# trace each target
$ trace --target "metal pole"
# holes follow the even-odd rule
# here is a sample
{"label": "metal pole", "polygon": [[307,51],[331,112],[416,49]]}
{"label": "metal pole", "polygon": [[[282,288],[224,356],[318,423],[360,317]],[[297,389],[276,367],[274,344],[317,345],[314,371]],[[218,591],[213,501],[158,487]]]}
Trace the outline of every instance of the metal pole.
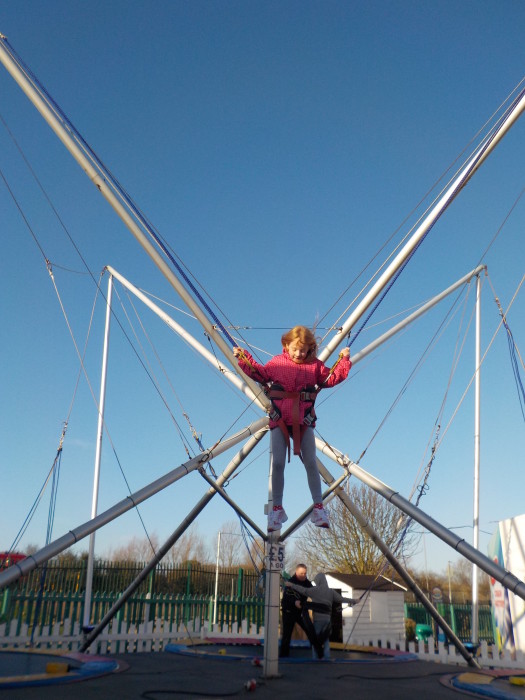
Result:
{"label": "metal pole", "polygon": [[[475,418],[474,441],[474,496],[473,519],[473,546],[477,551],[479,547],[479,493],[480,471],[480,386],[481,342],[481,281],[479,276],[477,280],[476,297],[476,338],[475,361]],[[477,645],[479,636],[478,625],[478,611],[479,607],[478,600],[478,568],[474,561],[472,569],[472,643]]]}
{"label": "metal pole", "polygon": [[[104,417],[106,386],[108,353],[109,347],[112,292],[112,276],[109,275],[106,307],[105,330],[103,348],[99,404],[95,463],[91,515],[91,519],[95,518],[97,514],[100,469],[102,445],[104,426]],[[91,532],[89,539],[89,544],[86,575],[86,584],[83,623],[84,628],[88,626],[90,621],[95,543],[95,532]]]}
{"label": "metal pole", "polygon": [[425,533],[424,531],[422,535],[423,545],[424,557],[425,575],[426,587],[427,591],[427,595],[430,595],[429,581],[428,576],[428,568],[427,559],[426,540]]}
{"label": "metal pole", "polygon": [[219,570],[220,548],[221,533],[219,530],[218,534],[217,543],[216,568],[214,600],[213,625],[216,625],[217,619],[217,604],[218,588]]}
{"label": "metal pole", "polygon": [[462,286],[468,283],[475,276],[479,276],[482,270],[486,269],[485,265],[480,265],[452,285],[431,299],[417,310],[382,335],[363,349],[357,352],[352,355],[352,365],[354,365],[392,337],[428,311],[445,298]]}
{"label": "metal pole", "polygon": [[[266,569],[265,584],[265,614],[264,639],[263,677],[272,678],[278,677],[279,673],[278,661],[279,641],[280,583],[281,570],[276,569],[274,553],[277,548],[285,548],[279,541],[279,531],[267,534],[265,564]],[[273,505],[272,474],[272,450],[270,441],[269,485],[268,490],[268,514],[272,513]]]}
{"label": "metal pole", "polygon": [[319,451],[333,460],[398,508],[442,540],[467,559],[476,564],[490,576],[494,578],[510,591],[525,600],[525,583],[471,546],[464,539],[460,538],[398,493],[353,462],[335,448],[316,437],[316,444]]}
{"label": "metal pole", "polygon": [[324,362],[344,340],[354,325],[372,305],[414,251],[423,238],[470,179],[525,109],[525,90],[522,91],[491,137],[482,144],[451,183],[443,195],[433,207],[404,246],[365,296],[342,326],[340,331],[332,338],[318,356]]}
{"label": "metal pole", "polygon": [[[87,157],[78,140],[73,139],[56,115],[56,111],[52,110],[20,68],[9,51],[6,38],[0,34],[0,61],[39,112],[97,189],[108,202],[141,246],[173,288],[179,295],[223,353],[234,370],[250,387],[254,396],[259,396],[260,392],[257,383],[244,375],[236,362],[230,347],[221,334],[211,322],[172,270],[157,248],[148,237],[142,227],[146,226],[145,221],[140,221],[141,227],[137,224],[135,212],[130,211],[115,192],[111,175]],[[265,406],[270,407],[270,402],[264,395],[259,399]]]}
{"label": "metal pole", "polygon": [[[86,637],[79,650],[85,652],[111,620],[159,562],[163,558],[210,501],[217,493],[216,489],[211,487],[167,540],[159,549],[154,556],[136,578],[128,587],[105,615],[101,621]],[[256,446],[266,431],[260,430],[250,438],[240,451],[230,462],[224,471],[217,480],[220,485],[226,482],[246,457]]]}
{"label": "metal pole", "polygon": [[267,550],[266,560],[265,621],[264,654],[263,665],[263,677],[268,678],[274,678],[279,676],[278,656],[279,646],[280,581],[282,571],[276,566],[277,560],[273,553],[279,549],[284,550],[284,545],[279,542],[279,531],[270,533],[266,544]]}
{"label": "metal pole", "polygon": [[248,427],[200,454],[133,494],[93,519],[77,527],[32,555],[29,555],[19,562],[0,572],[0,589],[15,581],[21,576],[26,574],[90,534],[123,514],[145,500],[188,474],[250,436],[266,430],[268,423],[268,416],[254,422]]}
{"label": "metal pole", "polygon": [[222,364],[216,356],[208,350],[200,343],[188,332],[177,323],[164,311],[136,287],[120,274],[112,267],[108,265],[106,268],[115,278],[167,324],[169,328],[176,333],[202,356],[212,365],[221,372],[223,376],[234,384],[237,388],[251,399],[254,399],[264,410],[264,403],[259,397],[263,394],[262,389],[259,389],[258,395],[254,397],[252,390],[241,377],[231,371],[231,368]]}
{"label": "metal pole", "polygon": [[[479,665],[432,603],[426,596],[415,581],[399,562],[396,556],[381,538],[370,523],[368,519],[342,488],[336,488],[336,494],[349,511],[356,519],[358,523],[380,550],[391,565],[434,619],[436,623],[444,632],[470,666],[480,668]],[[326,483],[331,484],[334,480],[333,476],[318,459],[319,471]]]}

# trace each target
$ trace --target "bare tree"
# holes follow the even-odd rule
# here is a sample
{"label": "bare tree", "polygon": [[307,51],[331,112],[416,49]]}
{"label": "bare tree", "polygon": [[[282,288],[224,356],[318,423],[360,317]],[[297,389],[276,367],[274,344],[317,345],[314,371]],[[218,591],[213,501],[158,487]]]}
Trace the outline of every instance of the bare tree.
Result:
{"label": "bare tree", "polygon": [[[451,590],[453,602],[460,603],[472,601],[472,574],[473,564],[469,561],[465,559],[459,559],[454,565],[451,571]],[[478,591],[479,599],[490,601],[490,587],[489,576],[479,568],[478,570]]]}
{"label": "bare tree", "polygon": [[[340,499],[334,498],[328,507],[331,525],[329,529],[318,528],[309,523],[305,527],[303,537],[297,539],[297,553],[309,566],[310,570],[321,571],[334,570],[344,573],[369,574],[374,575],[382,571],[385,561],[384,556],[360,526]],[[400,511],[378,494],[363,484],[352,483],[347,489],[348,496],[361,510],[377,533],[391,550],[396,548],[400,535]],[[403,556],[409,556],[414,545],[414,538],[409,534],[403,538]]]}
{"label": "bare tree", "polygon": [[202,563],[210,563],[212,559],[209,547],[199,532],[197,524],[193,523],[185,532],[168,552],[165,559],[167,563],[179,564],[188,561],[198,561]]}
{"label": "bare tree", "polygon": [[[198,561],[202,563],[209,563],[211,559],[208,547],[198,531],[197,526],[192,524],[169,551],[163,560],[167,563],[178,564],[188,561]],[[145,538],[132,537],[126,545],[117,548],[108,554],[108,558],[114,561],[124,561],[145,562],[150,560],[159,548],[159,537],[154,533]]]}
{"label": "bare tree", "polygon": [[148,537],[141,538],[134,536],[125,544],[113,550],[107,555],[110,560],[116,562],[145,562],[151,559],[158,548],[159,542],[157,535],[153,533]]}
{"label": "bare tree", "polygon": [[231,567],[240,565],[245,552],[245,547],[239,522],[234,520],[225,522],[221,525],[220,530],[219,563],[219,567]]}

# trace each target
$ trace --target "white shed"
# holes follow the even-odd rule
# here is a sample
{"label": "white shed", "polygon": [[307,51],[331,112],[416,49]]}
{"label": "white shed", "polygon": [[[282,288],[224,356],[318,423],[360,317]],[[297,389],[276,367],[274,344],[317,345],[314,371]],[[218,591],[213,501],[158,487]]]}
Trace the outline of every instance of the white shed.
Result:
{"label": "white shed", "polygon": [[[342,620],[340,614],[332,621],[334,631],[330,641],[339,641],[345,643],[371,642],[375,644],[379,639],[386,639],[394,641],[401,641],[405,639],[404,587],[381,576],[350,574],[343,574],[336,572],[327,572],[326,577],[329,586],[339,591],[343,597],[358,598],[364,593],[368,592],[359,603],[353,607],[343,605]],[[341,619],[342,627],[338,623]]]}

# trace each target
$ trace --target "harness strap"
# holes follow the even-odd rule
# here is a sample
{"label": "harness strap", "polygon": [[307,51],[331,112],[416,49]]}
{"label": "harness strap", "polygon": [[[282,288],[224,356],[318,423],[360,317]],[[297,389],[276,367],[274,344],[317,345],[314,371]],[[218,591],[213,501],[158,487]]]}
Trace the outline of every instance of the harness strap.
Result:
{"label": "harness strap", "polygon": [[[277,423],[278,427],[282,432],[285,439],[287,453],[288,455],[288,462],[290,462],[290,450],[291,452],[290,437],[288,427],[282,418],[283,417],[279,417],[277,413],[274,414],[277,416]],[[294,445],[294,455],[295,453],[295,443]],[[272,420],[276,420],[273,417]]]}
{"label": "harness strap", "polygon": [[275,421],[285,437],[287,446],[288,456],[288,461],[290,461],[290,437],[288,427],[282,418],[279,412],[273,403],[273,400],[292,399],[292,436],[294,448],[294,455],[301,455],[301,440],[305,430],[313,421],[313,416],[306,416],[303,425],[300,421],[300,401],[312,401],[312,407],[317,395],[317,391],[300,391],[291,392],[280,389],[275,389],[271,388],[266,392],[274,407],[274,411],[270,416],[273,421]]}
{"label": "harness strap", "polygon": [[343,356],[343,352],[339,352],[338,358],[334,364],[330,369],[329,373],[325,380],[323,381],[323,385],[325,384],[333,373],[340,362]]}

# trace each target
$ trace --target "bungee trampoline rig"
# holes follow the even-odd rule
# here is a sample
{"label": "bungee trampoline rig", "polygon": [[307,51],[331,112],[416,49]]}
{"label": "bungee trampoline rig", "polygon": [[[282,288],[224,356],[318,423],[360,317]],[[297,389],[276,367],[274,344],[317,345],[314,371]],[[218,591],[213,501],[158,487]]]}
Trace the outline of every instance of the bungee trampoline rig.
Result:
{"label": "bungee trampoline rig", "polygon": [[[310,518],[312,507],[308,508],[283,532],[266,532],[230,498],[225,489],[227,482],[257,445],[267,436],[271,404],[262,387],[240,370],[231,352],[236,342],[163,241],[118,182],[105,167],[59,107],[16,53],[5,37],[0,34],[0,61],[128,229],[174,290],[179,295],[223,357],[224,363],[180,326],[111,266],[107,266],[108,280],[105,353],[101,386],[105,387],[105,371],[111,314],[112,285],[115,278],[157,314],[198,353],[223,374],[224,378],[261,410],[264,415],[233,435],[219,440],[206,449],[200,444],[200,453],[105,511],[92,514],[92,518],[0,573],[0,589],[8,585],[164,489],[193,472],[199,472],[210,486],[207,490],[100,622],[92,629],[86,630],[80,652],[86,652],[100,633],[133,593],[214,497],[219,494],[265,543],[265,566],[266,570],[264,644],[261,662],[265,678],[277,677],[279,669],[278,646],[280,584],[286,539]],[[470,666],[480,668],[477,660],[456,635],[426,595],[402,565],[395,553],[387,546],[343,488],[350,475],[355,477],[399,509],[404,517],[419,523],[514,594],[525,600],[525,583],[470,545],[390,487],[373,476],[335,447],[316,437],[318,469],[326,486],[322,501],[337,497],[356,519],[406,585],[423,605]],[[525,90],[522,90],[419,224],[397,254],[321,350],[318,357],[325,363],[345,343],[353,343],[437,221],[525,109]],[[484,266],[479,265],[373,343],[353,354],[354,366],[380,345],[450,294],[475,281],[478,305]],[[212,459],[231,450],[237,450],[221,474],[212,478],[204,470]],[[325,457],[335,463],[341,472],[340,477],[334,477],[320,458]],[[101,388],[99,431],[99,445],[102,437],[104,393]],[[382,656],[407,660],[404,654],[387,653],[383,649]],[[175,653],[191,653],[190,649],[178,647]],[[267,508],[273,505],[270,486]]]}

